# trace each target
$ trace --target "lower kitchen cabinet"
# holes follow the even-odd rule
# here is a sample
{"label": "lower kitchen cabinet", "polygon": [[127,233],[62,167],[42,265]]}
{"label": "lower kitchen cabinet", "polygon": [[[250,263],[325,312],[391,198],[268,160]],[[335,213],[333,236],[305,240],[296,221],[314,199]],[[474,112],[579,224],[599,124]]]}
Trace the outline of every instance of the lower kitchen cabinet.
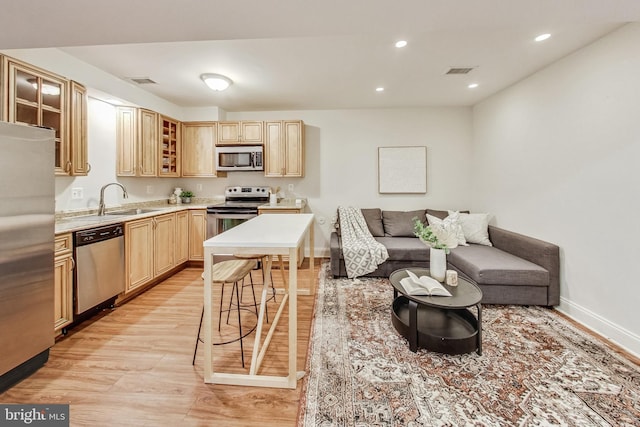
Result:
{"label": "lower kitchen cabinet", "polygon": [[54,284],[54,330],[57,334],[62,333],[63,329],[73,321],[73,271],[74,267],[73,252],[73,241],[71,232],[55,236]]}
{"label": "lower kitchen cabinet", "polygon": [[154,251],[153,220],[152,217],[125,223],[125,253],[126,275],[126,281],[125,294],[133,291],[151,281],[154,277],[153,257]]}
{"label": "lower kitchen cabinet", "polygon": [[176,246],[175,244],[176,252],[176,257],[175,264],[178,265],[185,263],[189,260],[189,222],[190,216],[189,211],[180,211],[176,213]]}
{"label": "lower kitchen cabinet", "polygon": [[207,213],[205,209],[189,210],[189,261],[204,261],[204,254],[203,243],[206,238]]}
{"label": "lower kitchen cabinet", "polygon": [[189,235],[190,219],[188,210],[158,215],[153,217],[136,220],[125,223],[126,294],[138,289],[179,265],[188,261],[190,248],[189,243]]}
{"label": "lower kitchen cabinet", "polygon": [[176,213],[160,215],[153,217],[154,253],[154,278],[172,269],[175,265],[176,256],[175,255],[176,241],[175,237],[176,233]]}

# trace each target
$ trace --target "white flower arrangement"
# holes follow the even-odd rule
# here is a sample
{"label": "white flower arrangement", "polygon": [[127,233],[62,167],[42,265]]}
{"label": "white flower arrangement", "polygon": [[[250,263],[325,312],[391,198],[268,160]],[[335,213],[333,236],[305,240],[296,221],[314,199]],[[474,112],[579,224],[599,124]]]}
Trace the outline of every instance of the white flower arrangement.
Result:
{"label": "white flower arrangement", "polygon": [[455,232],[452,228],[442,224],[431,224],[427,226],[418,218],[414,216],[414,234],[426,245],[432,248],[444,250],[447,255],[450,250],[458,246],[458,238]]}

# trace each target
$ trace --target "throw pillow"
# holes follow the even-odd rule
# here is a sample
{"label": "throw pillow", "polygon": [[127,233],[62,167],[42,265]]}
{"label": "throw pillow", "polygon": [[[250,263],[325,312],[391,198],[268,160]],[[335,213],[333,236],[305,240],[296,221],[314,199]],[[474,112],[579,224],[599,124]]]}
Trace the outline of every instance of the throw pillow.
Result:
{"label": "throw pillow", "polygon": [[[437,210],[427,209],[426,212],[429,215],[436,217],[440,219],[444,219],[448,216],[451,211]],[[469,211],[467,210],[461,210],[460,213],[469,213]]]}
{"label": "throw pillow", "polygon": [[416,210],[414,211],[382,211],[382,219],[384,227],[385,236],[402,237],[415,237],[414,230],[413,218],[416,217],[420,218],[424,223],[425,219],[425,210]]}
{"label": "throw pillow", "polygon": [[369,230],[373,237],[384,237],[384,231],[382,219],[382,214],[381,209],[377,208],[373,208],[371,209],[360,209],[363,215]]}
{"label": "throw pillow", "polygon": [[473,213],[475,214],[460,213],[459,218],[464,234],[465,238],[468,243],[474,243],[488,246],[492,246],[488,233],[489,214],[485,213]]}
{"label": "throw pillow", "polygon": [[441,219],[432,215],[428,213],[426,215],[429,225],[441,225],[444,229],[449,231],[454,234],[456,238],[459,246],[460,245],[468,246],[467,242],[465,238],[462,226],[459,220],[459,212],[455,211],[448,215],[445,219]]}

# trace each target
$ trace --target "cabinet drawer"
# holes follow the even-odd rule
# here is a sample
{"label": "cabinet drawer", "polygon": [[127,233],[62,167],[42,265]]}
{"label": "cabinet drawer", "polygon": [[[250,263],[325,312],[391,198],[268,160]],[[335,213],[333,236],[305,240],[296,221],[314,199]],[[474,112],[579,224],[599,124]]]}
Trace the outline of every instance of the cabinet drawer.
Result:
{"label": "cabinet drawer", "polygon": [[54,245],[55,249],[55,256],[63,255],[67,253],[72,251],[72,246],[73,242],[71,232],[66,234],[56,235],[55,237],[55,241]]}

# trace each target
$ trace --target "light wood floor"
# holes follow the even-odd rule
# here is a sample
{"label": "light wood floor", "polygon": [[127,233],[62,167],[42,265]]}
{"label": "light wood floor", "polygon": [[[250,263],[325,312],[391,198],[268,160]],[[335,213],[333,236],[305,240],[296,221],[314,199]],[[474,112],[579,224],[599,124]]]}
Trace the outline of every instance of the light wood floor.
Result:
{"label": "light wood floor", "polygon": [[[295,426],[302,381],[295,390],[235,386],[208,385],[203,382],[203,344],[199,344],[196,365],[192,367],[192,357],[202,306],[203,288],[200,269],[187,268],[115,310],[104,312],[74,328],[51,349],[50,359],[44,367],[0,396],[1,403],[70,403],[71,426],[285,426]],[[286,309],[273,340],[260,373],[283,374],[286,370]],[[314,296],[298,296],[298,369],[303,370],[305,366],[314,301]],[[223,354],[221,365],[213,368],[241,371],[239,343],[213,347],[215,355]],[[253,333],[245,343],[245,361],[250,362]],[[275,314],[277,308],[274,302],[268,304],[270,314]],[[308,278],[306,271],[300,270],[300,281]],[[274,271],[274,281],[278,286],[280,276]],[[314,277],[317,282],[320,259]]]}

